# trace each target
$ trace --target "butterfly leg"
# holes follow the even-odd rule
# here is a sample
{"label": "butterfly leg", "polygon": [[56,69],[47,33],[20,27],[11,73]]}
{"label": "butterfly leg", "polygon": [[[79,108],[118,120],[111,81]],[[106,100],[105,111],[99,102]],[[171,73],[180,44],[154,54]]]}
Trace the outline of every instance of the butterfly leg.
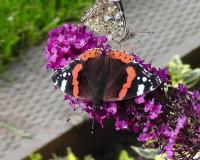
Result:
{"label": "butterfly leg", "polygon": [[121,50],[122,46],[120,42],[116,41],[113,39],[109,40],[112,42],[110,43],[117,44],[118,47],[115,47],[119,50]]}

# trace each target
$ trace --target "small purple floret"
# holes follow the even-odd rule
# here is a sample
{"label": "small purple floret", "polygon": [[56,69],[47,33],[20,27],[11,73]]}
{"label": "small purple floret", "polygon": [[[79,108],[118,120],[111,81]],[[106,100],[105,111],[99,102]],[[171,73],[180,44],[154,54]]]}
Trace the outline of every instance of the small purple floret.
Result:
{"label": "small purple floret", "polygon": [[117,119],[115,123],[116,130],[123,130],[128,129],[128,124],[125,120],[121,120]]}
{"label": "small purple floret", "polygon": [[140,104],[144,103],[145,101],[145,94],[144,94],[140,96],[137,96],[135,99],[135,103]]}

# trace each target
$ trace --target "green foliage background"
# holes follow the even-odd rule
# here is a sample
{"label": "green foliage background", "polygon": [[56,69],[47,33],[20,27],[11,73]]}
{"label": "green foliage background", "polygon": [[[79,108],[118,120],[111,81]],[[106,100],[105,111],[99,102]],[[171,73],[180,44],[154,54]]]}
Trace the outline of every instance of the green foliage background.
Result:
{"label": "green foliage background", "polygon": [[[163,154],[164,155],[157,155],[157,150],[155,149],[144,149],[133,146],[130,147],[133,149],[139,156],[140,154],[140,158],[143,158],[153,160],[170,160],[165,158],[167,157]],[[70,148],[67,148],[67,152],[65,157],[60,157],[55,154],[54,153],[51,159],[48,160],[80,160],[80,158],[77,158],[75,154],[72,152]],[[129,156],[129,153],[125,150],[121,150],[119,153],[118,158],[116,159],[121,160],[135,160],[135,158],[131,156]],[[33,154],[29,156],[29,160],[43,160],[42,155],[38,153],[33,153]],[[94,160],[96,159],[91,156],[92,155],[88,155],[81,159],[86,160]]]}
{"label": "green foliage background", "polygon": [[175,56],[173,60],[168,64],[168,68],[169,74],[171,78],[173,86],[177,87],[179,83],[185,84],[187,87],[191,89],[192,88],[200,82],[200,68],[198,68],[192,69],[190,65],[188,64],[184,64],[179,56]]}
{"label": "green foliage background", "polygon": [[22,51],[28,47],[41,42],[46,36],[48,31],[52,28],[64,22],[69,22],[79,21],[83,11],[92,4],[93,0],[1,0],[0,11],[0,72],[4,70],[6,65],[10,62],[14,60]]}

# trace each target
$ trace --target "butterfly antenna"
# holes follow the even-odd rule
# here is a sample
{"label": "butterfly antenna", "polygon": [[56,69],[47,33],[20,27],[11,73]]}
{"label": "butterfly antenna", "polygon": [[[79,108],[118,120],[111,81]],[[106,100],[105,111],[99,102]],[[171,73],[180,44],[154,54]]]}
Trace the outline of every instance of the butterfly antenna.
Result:
{"label": "butterfly antenna", "polygon": [[146,33],[151,34],[153,34],[157,31],[146,31],[144,32],[137,32],[140,34]]}
{"label": "butterfly antenna", "polygon": [[128,37],[131,38],[135,39],[140,45],[141,47],[142,42],[138,39],[136,37],[137,34],[133,32],[128,31]]}
{"label": "butterfly antenna", "polygon": [[128,37],[131,38],[135,39],[139,44],[139,45],[135,50],[141,47],[142,46],[142,42],[138,39],[136,37],[137,34],[133,32],[128,31]]}
{"label": "butterfly antenna", "polygon": [[156,32],[156,27],[154,31],[148,31],[136,32],[140,34],[141,32],[141,34],[145,33],[146,35],[146,33],[151,34],[157,33]]}

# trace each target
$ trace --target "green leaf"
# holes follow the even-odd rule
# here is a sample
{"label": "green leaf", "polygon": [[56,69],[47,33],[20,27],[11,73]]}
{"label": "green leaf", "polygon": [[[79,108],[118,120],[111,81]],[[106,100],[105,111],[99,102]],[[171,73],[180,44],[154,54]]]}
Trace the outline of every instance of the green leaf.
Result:
{"label": "green leaf", "polygon": [[96,160],[90,155],[88,155],[84,157],[84,160]]}
{"label": "green leaf", "polygon": [[18,1],[14,0],[1,0],[0,11],[0,71],[5,71],[7,66],[21,54],[26,49],[30,46],[32,46],[39,43],[47,37],[47,32],[51,29],[59,25],[68,21],[78,21],[80,18],[84,10],[90,6],[95,0],[49,0],[51,1],[45,0],[22,0]]}
{"label": "green leaf", "polygon": [[65,160],[65,158],[57,156],[54,152],[52,155],[52,158],[49,160]]}
{"label": "green leaf", "polygon": [[200,158],[200,151],[198,152],[197,153],[194,157],[195,160],[199,160]]}
{"label": "green leaf", "polygon": [[182,83],[186,85],[187,87],[191,88],[197,84],[200,80],[200,68],[194,69],[193,70],[189,64],[183,64],[179,56],[175,56],[173,60],[170,62],[168,66],[169,74],[171,77],[172,82],[173,86],[177,87],[178,85],[178,83]]}
{"label": "green leaf", "polygon": [[157,155],[155,158],[155,160],[166,160],[166,155],[164,154],[160,154],[162,155]]}
{"label": "green leaf", "polygon": [[68,149],[67,147],[67,153],[66,160],[77,160],[76,156],[74,154],[69,147]]}
{"label": "green leaf", "polygon": [[34,154],[30,155],[29,159],[30,157],[30,160],[42,160],[43,159],[41,155],[42,154],[36,153],[32,153]]}
{"label": "green leaf", "polygon": [[132,149],[139,155],[144,158],[149,159],[154,159],[158,154],[158,150],[156,149],[145,149],[134,146],[131,146],[131,150]]}
{"label": "green leaf", "polygon": [[134,158],[133,157],[129,157],[128,152],[126,150],[122,150],[119,155],[119,156],[118,160],[134,160]]}

